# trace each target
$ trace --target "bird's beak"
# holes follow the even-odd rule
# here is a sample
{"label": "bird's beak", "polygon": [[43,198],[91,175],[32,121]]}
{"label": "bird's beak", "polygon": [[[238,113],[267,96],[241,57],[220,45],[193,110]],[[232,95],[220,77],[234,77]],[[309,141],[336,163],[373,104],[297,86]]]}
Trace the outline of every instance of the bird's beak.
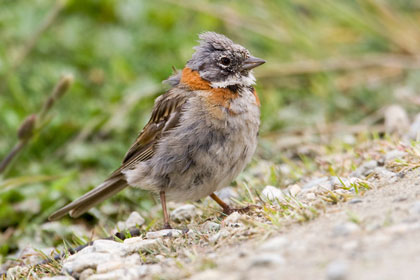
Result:
{"label": "bird's beak", "polygon": [[255,57],[251,56],[245,60],[242,66],[241,70],[250,70],[256,67],[265,63],[266,61],[262,59]]}

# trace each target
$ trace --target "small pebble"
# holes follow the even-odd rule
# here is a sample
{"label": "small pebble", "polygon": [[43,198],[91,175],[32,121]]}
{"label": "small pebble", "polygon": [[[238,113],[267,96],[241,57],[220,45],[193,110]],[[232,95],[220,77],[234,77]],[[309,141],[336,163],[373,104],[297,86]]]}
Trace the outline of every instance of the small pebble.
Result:
{"label": "small pebble", "polygon": [[174,229],[166,229],[162,230],[154,232],[148,232],[146,233],[146,237],[147,239],[166,238],[166,237],[169,238],[171,237],[176,238],[182,235],[184,233],[180,230]]}
{"label": "small pebble", "polygon": [[289,187],[289,194],[292,196],[296,196],[300,191],[301,193],[301,187],[299,185],[295,184],[290,186]]}
{"label": "small pebble", "polygon": [[275,202],[284,200],[284,195],[282,191],[282,190],[273,186],[266,186],[261,193],[262,197],[269,201]]}
{"label": "small pebble", "polygon": [[139,269],[136,267],[132,267],[128,268],[123,268],[107,272],[108,273],[96,274],[95,274],[86,279],[88,280],[111,280],[120,279],[131,280],[135,280],[139,279],[142,275],[140,273]]}
{"label": "small pebble", "polygon": [[368,175],[378,166],[377,161],[373,160],[372,160],[364,163],[360,166],[353,172],[352,172],[351,176],[360,178],[364,177]]}
{"label": "small pebble", "polygon": [[356,204],[361,203],[364,201],[362,199],[358,198],[354,198],[352,199],[347,203],[352,204]]}
{"label": "small pebble", "polygon": [[223,271],[224,272],[214,269],[210,270],[206,270],[202,272],[200,272],[192,276],[189,280],[210,280],[219,279],[227,280],[238,279],[236,278],[229,278],[229,276],[227,276],[227,272]]}
{"label": "small pebble", "polygon": [[217,243],[220,238],[226,237],[230,235],[228,230],[224,229],[221,229],[220,231],[214,234],[209,237],[209,241],[212,245],[213,244]]}
{"label": "small pebble", "polygon": [[123,243],[110,240],[96,240],[91,247],[93,252],[104,253],[114,254],[119,255],[123,250],[124,245]]}
{"label": "small pebble", "polygon": [[145,264],[138,267],[138,272],[140,276],[150,275],[157,274],[162,272],[162,267],[158,264]]}
{"label": "small pebble", "polygon": [[124,244],[123,255],[127,255],[141,251],[147,251],[149,250],[158,248],[162,246],[162,240],[159,238],[147,240],[145,240],[140,237],[135,237],[124,240]]}
{"label": "small pebble", "polygon": [[[66,276],[60,275],[61,276],[45,277],[41,278],[41,280],[73,280],[76,279],[70,276]],[[82,280],[81,277],[80,280]],[[8,277],[7,279],[9,279]]]}
{"label": "small pebble", "polygon": [[172,211],[170,215],[172,220],[178,222],[186,220],[190,220],[196,216],[197,216],[196,208],[195,206],[190,204],[186,204],[186,205],[181,206]]}
{"label": "small pebble", "polygon": [[86,269],[91,268],[95,269],[101,263],[118,260],[121,258],[119,256],[108,253],[101,253],[95,252],[83,254],[79,254],[80,252],[67,258],[63,263],[62,272],[72,275],[74,273],[79,273]]}
{"label": "small pebble", "polygon": [[261,245],[260,248],[261,250],[266,251],[280,251],[285,249],[289,243],[289,240],[286,238],[282,236],[278,236],[268,240]]}
{"label": "small pebble", "polygon": [[237,223],[240,221],[243,216],[238,212],[234,212],[227,217],[225,219],[223,222],[223,224],[227,225]]}
{"label": "small pebble", "polygon": [[347,279],[348,269],[349,269],[348,266],[347,262],[341,260],[337,260],[332,262],[327,266],[327,279],[330,280],[343,280]]}
{"label": "small pebble", "polygon": [[416,223],[402,223],[394,225],[393,225],[386,228],[386,232],[397,235],[400,235],[406,233],[410,231],[417,230],[420,228],[420,224]]}
{"label": "small pebble", "polygon": [[238,192],[234,189],[236,188],[230,187],[226,187],[216,192],[216,195],[221,199],[227,203],[231,203],[232,200],[230,199],[234,198],[238,198],[239,197]]}
{"label": "small pebble", "polygon": [[140,226],[144,224],[145,220],[138,212],[134,211],[134,213],[133,211],[125,222],[126,229],[133,228],[137,226]]}
{"label": "small pebble", "polygon": [[394,150],[387,152],[385,155],[385,162],[390,162],[395,160],[396,159],[401,159],[404,155],[405,157],[406,153],[402,151],[398,150]]}
{"label": "small pebble", "polygon": [[411,125],[407,134],[407,136],[409,139],[419,141],[420,139],[420,113],[415,116],[414,121]]}
{"label": "small pebble", "polygon": [[373,169],[371,173],[374,173],[377,177],[381,179],[386,179],[390,181],[388,182],[395,182],[397,178],[397,174],[386,169],[387,168],[381,167],[377,167]]}
{"label": "small pebble", "polygon": [[211,232],[218,231],[220,228],[220,224],[210,221],[209,221],[205,222],[205,223],[201,225],[201,228],[203,232]]}
{"label": "small pebble", "polygon": [[321,187],[324,188],[331,189],[330,182],[329,183],[330,179],[329,177],[319,177],[321,178],[316,178],[311,180],[302,186],[302,190],[305,191],[313,191],[317,190],[319,186],[323,186]]}
{"label": "small pebble", "polygon": [[342,244],[343,251],[344,250],[348,251],[352,251],[356,250],[359,246],[359,242],[356,240],[351,240],[349,241],[348,241]]}
{"label": "small pebble", "polygon": [[407,197],[403,196],[400,196],[392,200],[392,202],[402,202],[407,200]]}
{"label": "small pebble", "polygon": [[305,198],[308,200],[313,200],[317,197],[316,196],[314,193],[310,192],[310,193],[305,194]]}
{"label": "small pebble", "polygon": [[384,113],[385,125],[385,129],[386,133],[391,134],[395,134],[401,136],[406,133],[409,129],[410,124],[409,120],[408,115],[405,110],[405,109],[398,105],[392,105],[387,108],[386,109]]}
{"label": "small pebble", "polygon": [[259,267],[276,266],[285,264],[285,259],[280,254],[276,253],[259,253],[250,259],[250,266],[253,267]]}
{"label": "small pebble", "polygon": [[91,276],[95,274],[95,270],[91,268],[87,268],[89,269],[82,270],[84,271],[80,273],[79,280],[86,280]]}
{"label": "small pebble", "polygon": [[347,222],[343,224],[336,225],[333,230],[333,234],[336,236],[347,236],[359,230],[360,229],[358,225],[354,223],[350,222]]}
{"label": "small pebble", "polygon": [[415,201],[417,202],[414,202],[412,206],[410,208],[410,210],[409,210],[412,215],[420,215],[420,201]]}

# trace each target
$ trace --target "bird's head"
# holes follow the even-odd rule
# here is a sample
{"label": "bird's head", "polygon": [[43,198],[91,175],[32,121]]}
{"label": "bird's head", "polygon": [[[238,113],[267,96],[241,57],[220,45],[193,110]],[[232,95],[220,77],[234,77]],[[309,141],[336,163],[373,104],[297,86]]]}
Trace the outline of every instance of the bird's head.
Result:
{"label": "bird's head", "polygon": [[225,88],[231,86],[250,86],[255,83],[255,79],[252,73],[252,69],[266,62],[259,58],[253,57],[247,49],[240,45],[235,43],[225,36],[214,32],[206,32],[199,35],[199,45],[194,48],[195,52],[192,57],[188,62],[186,67],[198,72],[201,78],[210,82],[212,87],[217,88]]}

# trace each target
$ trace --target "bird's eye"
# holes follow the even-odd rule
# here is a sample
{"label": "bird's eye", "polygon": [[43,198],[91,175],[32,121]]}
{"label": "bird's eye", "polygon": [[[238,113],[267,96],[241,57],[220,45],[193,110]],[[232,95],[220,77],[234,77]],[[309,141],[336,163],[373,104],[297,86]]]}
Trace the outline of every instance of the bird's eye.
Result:
{"label": "bird's eye", "polygon": [[231,62],[229,58],[225,57],[222,57],[221,59],[221,63],[226,66],[228,66],[230,63]]}

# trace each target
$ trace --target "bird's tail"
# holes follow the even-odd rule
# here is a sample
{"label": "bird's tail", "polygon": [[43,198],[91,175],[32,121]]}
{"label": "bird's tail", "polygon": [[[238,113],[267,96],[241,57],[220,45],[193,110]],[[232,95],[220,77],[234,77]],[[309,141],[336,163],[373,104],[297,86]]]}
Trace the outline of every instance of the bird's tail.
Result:
{"label": "bird's tail", "polygon": [[80,216],[86,212],[91,208],[97,204],[114,195],[124,189],[127,185],[126,181],[121,174],[111,176],[111,177],[94,189],[69,204],[58,210],[48,217],[50,221],[58,220],[59,219],[68,213],[70,213],[70,216],[75,218]]}

